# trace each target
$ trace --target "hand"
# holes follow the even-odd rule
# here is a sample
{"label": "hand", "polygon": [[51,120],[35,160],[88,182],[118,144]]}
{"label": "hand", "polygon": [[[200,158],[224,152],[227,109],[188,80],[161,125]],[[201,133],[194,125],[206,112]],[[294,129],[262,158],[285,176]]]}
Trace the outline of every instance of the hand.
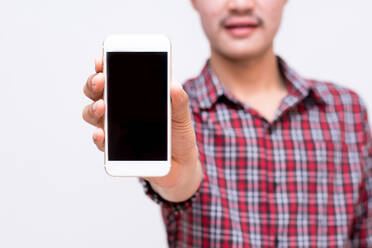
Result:
{"label": "hand", "polygon": [[93,134],[93,138],[94,142],[99,150],[104,151],[104,147],[105,142],[104,137],[104,121],[105,105],[103,100],[104,82],[103,65],[103,61],[101,57],[100,57],[95,60],[95,69],[96,73],[90,75],[88,78],[83,90],[85,95],[94,102],[85,107],[82,114],[84,120],[89,123],[97,127]]}
{"label": "hand", "polygon": [[[154,189],[164,198],[171,201],[181,201],[185,200],[193,194],[200,184],[202,175],[201,166],[198,157],[198,151],[196,143],[195,132],[192,124],[190,111],[188,105],[188,96],[179,83],[172,83],[170,88],[171,102],[172,134],[171,169],[167,176],[159,177],[146,177],[145,179],[149,181]],[[103,65],[103,61],[102,57],[95,59],[95,73],[89,76],[84,87],[84,92],[86,96],[95,101],[84,108],[82,116],[85,121],[97,127],[93,134],[93,140],[99,150],[104,151],[105,147],[104,119],[105,105],[103,98],[104,84]]]}

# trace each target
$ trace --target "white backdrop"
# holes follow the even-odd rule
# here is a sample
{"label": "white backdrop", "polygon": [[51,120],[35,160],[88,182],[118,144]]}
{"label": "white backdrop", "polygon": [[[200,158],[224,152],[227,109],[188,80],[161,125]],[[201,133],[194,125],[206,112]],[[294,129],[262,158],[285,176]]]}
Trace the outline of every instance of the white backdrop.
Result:
{"label": "white backdrop", "polygon": [[[106,175],[103,168],[103,154],[96,149],[91,138],[93,128],[82,121],[81,110],[90,101],[83,95],[82,88],[87,78],[94,70],[94,58],[101,53],[101,41],[109,34],[115,32],[162,33],[168,35],[173,41],[174,79],[181,82],[199,72],[209,53],[208,44],[204,36],[197,16],[188,0],[152,0],[60,1],[5,1],[0,8],[0,53],[1,104],[0,183],[0,247],[166,247],[166,237],[158,206],[146,197],[136,179],[115,179]],[[277,38],[276,49],[292,66],[305,76],[333,81],[353,89],[360,93],[368,106],[370,115],[372,108],[371,44],[372,2],[363,0],[348,1],[344,0],[294,0],[287,4],[281,29]]]}

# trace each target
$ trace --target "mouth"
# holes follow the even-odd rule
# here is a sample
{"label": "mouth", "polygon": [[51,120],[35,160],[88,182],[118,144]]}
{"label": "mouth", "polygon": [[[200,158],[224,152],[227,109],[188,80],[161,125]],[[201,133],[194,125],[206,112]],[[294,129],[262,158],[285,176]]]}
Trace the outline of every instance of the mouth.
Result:
{"label": "mouth", "polygon": [[235,38],[242,38],[246,37],[250,35],[261,26],[261,22],[258,20],[249,18],[231,18],[226,20],[223,24],[224,29],[232,36]]}

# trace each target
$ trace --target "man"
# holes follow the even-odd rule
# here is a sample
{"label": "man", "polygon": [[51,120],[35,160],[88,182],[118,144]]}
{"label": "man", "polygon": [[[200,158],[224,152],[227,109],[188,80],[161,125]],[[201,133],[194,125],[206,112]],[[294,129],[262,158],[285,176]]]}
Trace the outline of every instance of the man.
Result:
{"label": "man", "polygon": [[[200,15],[203,28],[210,42],[211,56],[198,77],[187,81],[184,85],[174,84],[171,89],[172,107],[172,169],[166,177],[141,179],[147,194],[161,205],[170,247],[349,247],[372,247],[372,139],[365,105],[359,96],[353,91],[333,83],[304,79],[289,67],[284,60],[274,54],[273,41],[278,29],[286,0],[192,0],[193,6]],[[102,58],[96,61],[96,73],[89,77],[84,88],[85,94],[95,102],[84,108],[83,117],[86,121],[98,127],[93,136],[95,143],[100,150],[104,149],[103,117],[105,107],[102,98],[104,79],[102,72]]]}

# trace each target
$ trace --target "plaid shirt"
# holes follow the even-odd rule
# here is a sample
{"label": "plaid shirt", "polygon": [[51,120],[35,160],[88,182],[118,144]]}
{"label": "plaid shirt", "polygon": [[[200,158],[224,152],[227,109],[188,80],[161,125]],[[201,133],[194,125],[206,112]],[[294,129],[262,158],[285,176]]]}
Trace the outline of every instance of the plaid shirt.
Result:
{"label": "plaid shirt", "polygon": [[353,91],[333,83],[304,79],[288,66],[282,58],[277,56],[279,67],[286,80],[288,92],[277,110],[274,120],[270,123],[254,109],[236,99],[220,82],[212,70],[208,60],[200,75],[184,83],[184,88],[189,95],[190,105],[204,175],[200,186],[195,194],[187,201],[180,203],[168,202],[155,192],[147,181],[140,179],[147,194],[161,206],[162,215],[167,228],[169,247],[372,247],[372,142],[366,107],[361,98]]}

